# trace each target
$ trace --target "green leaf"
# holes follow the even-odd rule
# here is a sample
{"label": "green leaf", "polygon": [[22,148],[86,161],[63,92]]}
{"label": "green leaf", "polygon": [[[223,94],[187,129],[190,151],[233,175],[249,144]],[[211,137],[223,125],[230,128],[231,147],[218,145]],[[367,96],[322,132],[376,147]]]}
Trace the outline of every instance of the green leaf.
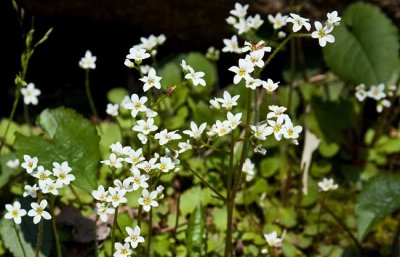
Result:
{"label": "green leaf", "polygon": [[318,149],[321,155],[327,158],[328,158],[332,157],[338,153],[339,149],[339,145],[335,143],[330,143],[323,141],[322,141]]}
{"label": "green leaf", "polygon": [[120,104],[124,97],[128,95],[128,93],[127,89],[123,88],[114,88],[109,91],[108,90],[107,97],[108,101],[114,104]]}
{"label": "green leaf", "polygon": [[364,187],[357,201],[356,211],[357,221],[357,230],[358,238],[361,240],[371,231],[376,224],[386,216],[399,209],[400,207],[400,175],[388,174],[383,174],[375,177]]}
{"label": "green leaf", "polygon": [[67,161],[72,169],[72,173],[77,177],[72,183],[81,188],[89,192],[95,188],[97,184],[96,178],[97,166],[100,160],[99,142],[100,138],[97,134],[96,128],[87,120],[73,110],[61,107],[56,109],[47,109],[40,114],[39,121],[40,126],[48,133],[49,141],[39,136],[32,136],[28,137],[17,133],[15,144],[17,158],[22,159],[24,154],[38,157],[40,163],[50,170],[53,162],[60,162]]}
{"label": "green leaf", "polygon": [[16,154],[10,153],[6,154],[2,154],[0,157],[1,172],[0,175],[0,189],[4,186],[8,184],[12,178],[16,177],[18,175],[22,172],[22,168],[19,167],[15,169],[12,169],[7,166],[7,162],[16,158],[15,155]]}
{"label": "green leaf", "polygon": [[204,256],[206,252],[206,242],[205,215],[204,208],[199,204],[191,215],[188,223],[186,243],[187,251],[187,256],[190,257]]}
{"label": "green leaf", "polygon": [[281,166],[281,159],[277,157],[270,157],[270,158],[262,160],[260,164],[260,170],[262,175],[266,177],[270,177],[274,175],[279,169]]}
{"label": "green leaf", "polygon": [[163,88],[166,88],[170,86],[176,85],[181,83],[182,79],[182,72],[179,66],[179,62],[178,64],[176,60],[167,63],[158,71],[158,75],[162,77],[162,79],[160,82]]}
{"label": "green leaf", "polygon": [[341,25],[335,28],[332,34],[335,36],[336,40],[335,44],[329,44],[323,49],[325,59],[328,65],[338,76],[347,81],[353,83],[365,83],[369,85],[388,82],[394,74],[398,68],[399,62],[398,56],[399,46],[399,39],[397,29],[380,9],[370,4],[362,3],[356,3],[349,6],[343,15]]}
{"label": "green leaf", "polygon": [[187,190],[181,195],[179,208],[182,215],[185,216],[188,214],[193,212],[196,207],[200,202],[202,198],[201,188],[198,186],[191,188]]}

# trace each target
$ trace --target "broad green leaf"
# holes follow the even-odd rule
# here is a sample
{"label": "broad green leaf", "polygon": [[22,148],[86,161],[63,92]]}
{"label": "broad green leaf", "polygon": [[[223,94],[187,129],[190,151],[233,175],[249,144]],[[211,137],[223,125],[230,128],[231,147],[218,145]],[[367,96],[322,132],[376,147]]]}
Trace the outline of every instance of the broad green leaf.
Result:
{"label": "broad green leaf", "polygon": [[180,67],[179,64],[174,61],[172,61],[167,63],[158,71],[158,75],[162,77],[162,79],[160,82],[163,88],[165,88],[179,84],[182,80],[182,72]]}
{"label": "broad green leaf", "polygon": [[199,204],[191,215],[188,223],[186,243],[187,252],[187,256],[190,257],[204,256],[206,252],[206,244],[205,213],[204,208]]}
{"label": "broad green leaf", "polygon": [[336,40],[335,44],[328,44],[324,49],[324,56],[328,65],[338,76],[347,81],[353,83],[364,83],[368,85],[383,83],[387,83],[398,69],[399,61],[399,39],[397,30],[388,17],[377,7],[370,4],[362,3],[356,3],[349,6],[343,14],[341,25],[335,28],[332,34],[335,36]]}
{"label": "broad green leaf", "polygon": [[4,186],[8,184],[12,178],[16,177],[18,175],[22,172],[22,168],[19,167],[15,169],[12,169],[7,166],[7,162],[16,158],[14,153],[7,153],[9,154],[4,154],[0,155],[0,163],[1,167],[0,174],[0,189]]}
{"label": "broad green leaf", "polygon": [[114,88],[109,91],[108,90],[107,97],[108,101],[115,104],[120,104],[124,97],[128,95],[128,93],[127,89],[123,88]]}
{"label": "broad green leaf", "polygon": [[358,238],[361,240],[371,231],[378,222],[388,215],[400,208],[400,176],[393,174],[384,174],[375,177],[364,187],[357,201],[356,211],[357,221],[357,230]]}
{"label": "broad green leaf", "polygon": [[115,123],[107,122],[103,122],[98,125],[97,130],[100,137],[100,147],[101,153],[104,159],[105,158],[109,156],[110,150],[109,146],[112,144],[116,142],[120,142],[122,140],[121,131],[120,127]]}
{"label": "broad green leaf", "polygon": [[49,139],[36,136],[29,137],[17,134],[15,143],[16,153],[18,158],[22,159],[24,154],[38,157],[39,163],[51,170],[53,162],[59,162],[68,161],[76,178],[72,183],[81,188],[89,192],[95,188],[97,183],[96,179],[97,167],[100,160],[99,142],[100,138],[97,134],[96,128],[87,120],[73,110],[60,107],[56,109],[47,109],[40,114],[39,120],[39,124],[48,134]]}
{"label": "broad green leaf", "polygon": [[281,158],[277,157],[271,157],[261,161],[260,166],[260,170],[261,174],[265,177],[270,177],[274,175],[279,169],[281,165]]}
{"label": "broad green leaf", "polygon": [[334,157],[332,156],[336,155],[339,150],[339,145],[335,143],[330,143],[323,141],[322,141],[318,149],[321,155],[327,158]]}
{"label": "broad green leaf", "polygon": [[196,207],[200,202],[202,198],[201,188],[198,186],[191,188],[187,190],[181,195],[179,208],[182,215],[185,216],[188,214],[193,212]]}

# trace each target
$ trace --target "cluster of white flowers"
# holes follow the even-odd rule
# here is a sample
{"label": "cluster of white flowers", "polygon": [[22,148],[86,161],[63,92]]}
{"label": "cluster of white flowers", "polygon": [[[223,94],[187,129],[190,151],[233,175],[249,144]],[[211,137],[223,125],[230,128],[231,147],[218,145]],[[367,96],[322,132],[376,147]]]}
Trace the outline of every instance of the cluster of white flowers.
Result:
{"label": "cluster of white flowers", "polygon": [[185,60],[182,60],[180,65],[184,74],[184,78],[189,81],[195,86],[201,85],[202,87],[206,86],[206,82],[203,78],[205,75],[205,73],[201,71],[197,72],[195,72],[193,68],[189,65],[187,64]]}
{"label": "cluster of white flowers", "polygon": [[382,112],[383,108],[387,108],[391,107],[391,102],[387,99],[397,94],[397,89],[396,85],[391,85],[385,86],[385,84],[373,85],[368,89],[370,90],[366,90],[366,86],[363,84],[361,84],[356,87],[356,91],[355,95],[357,99],[361,102],[363,102],[366,98],[370,98],[375,100],[377,102],[376,109],[378,113]]}
{"label": "cluster of white flowers", "polygon": [[132,253],[131,248],[136,249],[139,243],[141,243],[145,242],[144,238],[140,235],[141,231],[140,227],[139,226],[135,226],[133,230],[131,227],[126,227],[125,229],[128,235],[125,239],[123,244],[119,243],[119,242],[115,243],[115,247],[116,251],[113,255],[115,257],[123,257],[130,256]]}
{"label": "cluster of white flowers", "polygon": [[38,103],[38,96],[40,96],[41,92],[40,90],[35,87],[34,83],[30,83],[25,87],[21,88],[21,94],[23,95],[24,99],[24,104],[27,105],[31,104],[33,105],[37,105]]}
{"label": "cluster of white flowers", "polygon": [[[140,44],[137,44],[130,48],[129,53],[126,57],[124,64],[126,66],[129,68],[136,68],[136,65],[140,65],[144,59],[146,59],[152,56],[155,57],[157,53],[157,47],[163,44],[165,44],[164,43],[166,39],[165,35],[162,34],[158,36],[151,35],[147,38],[143,37],[140,38],[141,42]],[[141,71],[145,74],[146,72]]]}
{"label": "cluster of white flowers", "polygon": [[246,18],[249,5],[241,5],[240,3],[236,3],[235,5],[235,9],[231,10],[230,13],[233,16],[230,16],[226,19],[227,23],[231,25],[236,29],[238,34],[240,35],[247,32],[251,30],[257,30],[264,22],[261,18],[259,14],[257,14],[253,16],[249,16]]}
{"label": "cluster of white flowers", "polygon": [[[38,158],[27,155],[23,155],[24,161],[20,166],[25,169],[28,174],[37,179],[37,183],[30,185],[25,185],[24,190],[23,197],[37,198],[38,193],[39,191],[44,194],[58,195],[60,189],[66,185],[69,185],[75,178],[74,174],[70,174],[71,169],[66,161],[62,163],[53,162],[53,167],[52,171],[45,169],[45,167],[38,164]],[[51,219],[50,214],[44,210],[48,204],[46,199],[42,199],[39,203],[34,202],[30,204],[32,209],[28,212],[28,216],[32,216],[35,224],[39,223],[42,217],[45,219]],[[13,205],[9,204],[6,205],[7,212],[5,216],[6,219],[13,219],[18,224],[20,224],[22,216],[26,215],[26,211],[22,209],[20,203],[16,201]]]}

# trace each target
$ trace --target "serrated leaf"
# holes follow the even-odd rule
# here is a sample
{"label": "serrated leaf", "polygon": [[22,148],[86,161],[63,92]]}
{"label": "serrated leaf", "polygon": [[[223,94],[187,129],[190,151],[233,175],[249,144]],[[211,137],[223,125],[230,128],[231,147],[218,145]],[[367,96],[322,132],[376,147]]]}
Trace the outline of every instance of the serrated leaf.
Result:
{"label": "serrated leaf", "polygon": [[206,242],[205,215],[204,208],[199,204],[191,215],[188,223],[187,234],[186,246],[187,250],[187,257],[193,257],[204,256],[206,252]]}
{"label": "serrated leaf", "polygon": [[329,67],[340,77],[345,80],[352,83],[364,83],[368,85],[383,83],[387,83],[391,78],[398,68],[399,62],[398,54],[399,48],[399,39],[397,30],[388,17],[377,7],[370,4],[362,3],[356,3],[349,6],[343,14],[341,25],[335,28],[332,34],[335,36],[336,40],[335,44],[330,44],[324,48],[324,57]]}
{"label": "serrated leaf", "polygon": [[48,133],[50,141],[38,136],[32,136],[28,137],[17,133],[15,144],[17,158],[22,159],[24,154],[38,157],[40,163],[50,170],[53,162],[60,162],[67,161],[72,169],[72,173],[77,177],[72,183],[81,188],[89,192],[95,188],[97,183],[96,179],[97,167],[100,160],[99,141],[100,139],[94,126],[82,116],[72,110],[61,107],[56,109],[47,109],[40,114],[39,121],[40,126]]}
{"label": "serrated leaf", "polygon": [[357,221],[357,230],[358,238],[361,240],[369,233],[378,222],[388,215],[400,208],[400,176],[392,174],[383,174],[375,177],[364,187],[357,201],[356,211]]}

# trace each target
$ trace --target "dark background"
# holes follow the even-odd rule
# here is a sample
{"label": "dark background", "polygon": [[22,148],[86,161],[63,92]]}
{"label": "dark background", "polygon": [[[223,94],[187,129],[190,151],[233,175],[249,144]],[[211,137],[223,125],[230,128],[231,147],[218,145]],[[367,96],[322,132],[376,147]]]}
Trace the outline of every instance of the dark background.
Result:
{"label": "dark background", "polygon": [[[147,37],[151,34],[165,34],[168,40],[159,50],[158,59],[165,59],[179,52],[196,51],[205,52],[210,45],[222,49],[222,38],[231,37],[232,33],[225,20],[236,1],[220,0],[140,0],[33,0],[25,0],[17,2],[26,10],[25,23],[29,25],[31,17],[34,16],[36,40],[50,28],[55,28],[49,39],[39,47],[32,58],[28,69],[27,82],[33,82],[42,92],[38,106],[30,106],[31,113],[36,113],[47,107],[63,105],[74,108],[87,115],[90,113],[84,92],[84,72],[78,67],[78,62],[88,48],[97,58],[97,68],[91,74],[91,86],[100,116],[105,116],[106,94],[109,89],[115,87],[127,87],[134,92],[136,87],[132,74],[123,64],[126,55],[131,46],[138,43],[141,36]],[[15,89],[13,81],[20,68],[20,54],[22,50],[21,30],[10,0],[0,0],[0,28],[2,36],[0,42],[0,116],[8,116],[11,109]],[[302,7],[301,14],[312,19],[324,19],[327,11],[336,10],[340,13],[352,0],[313,0],[311,1],[292,1],[296,4],[300,3]],[[260,13],[267,24],[267,15],[278,11],[288,13],[291,1],[277,0],[260,0],[256,1],[239,1],[243,3],[250,3],[250,14]],[[400,18],[395,16],[399,14],[400,0],[374,0],[398,25]],[[236,59],[228,55],[217,64],[226,70]],[[282,58],[274,61],[274,73],[280,76],[282,68],[286,65]],[[222,71],[221,78],[222,82],[229,83],[232,78]],[[320,51],[316,44],[309,51]],[[24,32],[28,31],[30,27],[25,25]],[[22,110],[22,104],[18,107]]]}

